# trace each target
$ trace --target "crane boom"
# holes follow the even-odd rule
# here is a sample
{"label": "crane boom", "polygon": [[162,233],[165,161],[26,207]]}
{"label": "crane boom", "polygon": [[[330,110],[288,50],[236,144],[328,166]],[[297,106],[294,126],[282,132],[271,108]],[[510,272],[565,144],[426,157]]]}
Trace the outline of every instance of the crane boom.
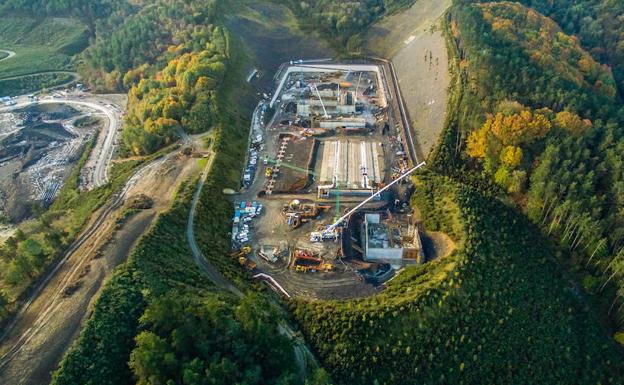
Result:
{"label": "crane boom", "polygon": [[312,82],[311,87],[313,87],[318,97],[322,107],[324,114],[324,118],[329,118],[329,116],[327,113],[326,109],[319,91],[318,90],[317,86],[314,82],[313,84]]}
{"label": "crane boom", "polygon": [[360,203],[341,217],[333,224],[323,231],[323,233],[333,232],[339,224],[363,206],[370,201],[383,192],[387,190],[392,186],[408,176],[418,169],[425,165],[425,162],[421,162],[421,163],[409,170],[387,185]]}

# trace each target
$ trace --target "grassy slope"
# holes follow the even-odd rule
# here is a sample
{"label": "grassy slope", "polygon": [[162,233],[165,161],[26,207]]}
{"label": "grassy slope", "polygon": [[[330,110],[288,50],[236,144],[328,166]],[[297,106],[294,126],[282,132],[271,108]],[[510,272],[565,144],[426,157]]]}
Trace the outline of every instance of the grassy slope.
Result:
{"label": "grassy slope", "polygon": [[78,53],[87,43],[86,26],[81,22],[75,19],[66,19],[54,18],[36,19],[24,16],[3,16],[0,20],[0,48],[14,51],[17,55],[12,58],[0,62],[0,78],[53,70],[66,69],[70,62],[71,55]]}
{"label": "grassy slope", "polygon": [[334,53],[326,42],[316,33],[307,31],[303,32],[299,27],[296,17],[289,8],[284,5],[268,1],[235,0],[228,5],[233,8],[233,12],[228,12],[224,21],[227,26],[243,43],[246,50],[250,54],[253,65],[266,72],[264,82],[268,85],[268,81],[277,67],[283,62],[303,58],[317,58],[332,57]]}

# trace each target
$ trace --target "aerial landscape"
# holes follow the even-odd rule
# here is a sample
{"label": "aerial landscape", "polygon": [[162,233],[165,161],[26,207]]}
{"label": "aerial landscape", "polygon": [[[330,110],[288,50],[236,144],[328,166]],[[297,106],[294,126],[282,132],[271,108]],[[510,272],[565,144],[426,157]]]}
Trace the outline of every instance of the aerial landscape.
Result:
{"label": "aerial landscape", "polygon": [[624,384],[624,2],[617,0],[347,0],[2,0],[0,8],[0,384],[50,385],[341,385]]}

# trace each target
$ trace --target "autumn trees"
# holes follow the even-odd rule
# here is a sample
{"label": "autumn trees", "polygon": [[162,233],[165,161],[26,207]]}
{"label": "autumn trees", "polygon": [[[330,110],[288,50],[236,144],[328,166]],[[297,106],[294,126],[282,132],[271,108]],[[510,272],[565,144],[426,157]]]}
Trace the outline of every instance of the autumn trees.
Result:
{"label": "autumn trees", "polygon": [[[215,100],[217,90],[226,71],[228,53],[226,32],[221,28],[207,26],[200,34],[203,42],[199,51],[187,52],[181,47],[181,54],[173,59],[161,70],[152,76],[138,80],[129,93],[128,113],[126,117],[123,138],[125,146],[132,154],[145,154],[150,153],[165,145],[172,143],[179,135],[181,131],[196,133],[204,131],[210,128],[217,112]],[[132,73],[125,78],[129,82],[141,75],[136,73]]]}
{"label": "autumn trees", "polygon": [[557,130],[559,134],[581,134],[593,125],[590,121],[568,111],[563,111],[555,114],[550,109],[543,109],[532,111],[516,103],[503,102],[498,106],[499,112],[494,115],[489,115],[483,125],[478,129],[471,132],[467,139],[466,152],[470,157],[482,160],[485,173],[493,174],[495,182],[510,192],[518,193],[524,191],[525,178],[534,159],[523,158],[524,153],[532,154],[531,148],[534,143],[544,139],[550,134],[552,129]]}
{"label": "autumn trees", "polygon": [[[619,21],[607,22],[605,18],[606,10],[599,2],[589,1],[570,7],[538,0],[529,3],[553,16],[556,21],[563,22],[563,30],[579,33],[580,38],[565,34],[554,21],[520,5],[503,2],[458,6],[453,10],[454,35],[465,64],[466,91],[460,108],[462,116],[457,128],[464,136],[465,154],[471,166],[514,195],[516,201],[533,222],[539,225],[545,233],[558,241],[571,265],[583,272],[581,280],[586,290],[606,302],[605,313],[609,313],[615,325],[624,322],[622,307],[624,290],[617,258],[623,247],[624,223],[622,216],[623,170],[621,152],[624,147],[624,109],[609,67],[597,60],[602,59],[614,66],[617,79],[619,63],[613,63],[613,42],[607,44],[606,40],[611,39]],[[605,27],[605,35],[590,37],[587,30]],[[544,118],[535,127],[531,122],[536,115]],[[580,44],[592,49],[585,52]],[[572,15],[585,15],[584,20]]]}

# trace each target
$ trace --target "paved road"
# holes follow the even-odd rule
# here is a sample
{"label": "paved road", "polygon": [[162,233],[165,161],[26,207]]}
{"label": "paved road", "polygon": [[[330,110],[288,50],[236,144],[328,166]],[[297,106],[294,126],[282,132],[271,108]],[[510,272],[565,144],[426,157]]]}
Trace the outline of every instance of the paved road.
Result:
{"label": "paved road", "polygon": [[216,286],[229,291],[238,297],[243,297],[243,293],[234,285],[223,276],[218,269],[208,262],[198,245],[194,233],[194,221],[197,207],[202,190],[215,158],[215,155],[211,150],[209,159],[202,173],[192,200],[190,211],[188,218],[186,232],[189,245],[196,263],[205,272],[208,277]]}
{"label": "paved road", "polygon": [[9,55],[5,57],[1,59],[0,58],[0,62],[6,60],[7,60],[15,56],[17,54],[13,51],[8,50],[0,49],[0,52],[4,52],[8,54]]}

